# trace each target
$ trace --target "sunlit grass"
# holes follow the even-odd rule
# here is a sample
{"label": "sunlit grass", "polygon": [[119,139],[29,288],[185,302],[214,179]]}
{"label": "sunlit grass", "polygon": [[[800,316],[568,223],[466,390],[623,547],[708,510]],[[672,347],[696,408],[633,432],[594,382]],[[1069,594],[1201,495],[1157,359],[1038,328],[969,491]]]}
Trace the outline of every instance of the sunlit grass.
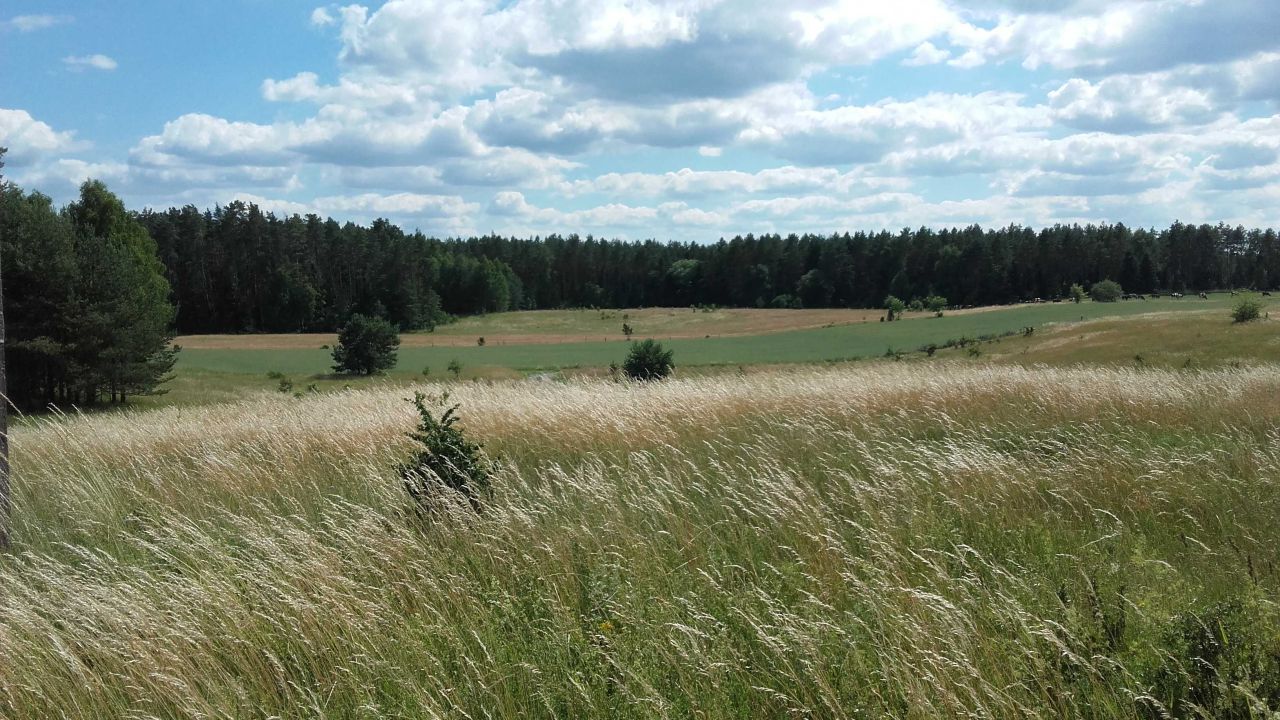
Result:
{"label": "sunlit grass", "polygon": [[403,387],[376,387],[296,398],[267,391],[234,404],[40,421],[15,433],[16,547],[0,569],[0,717],[776,717],[1076,717],[1231,716],[1265,716],[1280,704],[1280,550],[1280,370],[1272,366],[1211,372],[997,367],[962,363],[891,363],[689,378],[644,387],[600,381],[463,383],[449,387],[469,430],[500,462],[493,505],[479,518],[463,513],[425,528],[414,525],[394,468],[407,454],[414,414]]}

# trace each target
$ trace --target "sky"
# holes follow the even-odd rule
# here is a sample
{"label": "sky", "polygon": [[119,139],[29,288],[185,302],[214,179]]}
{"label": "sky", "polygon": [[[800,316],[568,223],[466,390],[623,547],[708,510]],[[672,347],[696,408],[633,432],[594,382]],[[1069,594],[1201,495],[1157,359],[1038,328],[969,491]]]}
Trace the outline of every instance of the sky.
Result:
{"label": "sky", "polygon": [[1180,221],[1280,227],[1280,8],[1275,0],[813,0],[767,2],[731,0],[399,0],[355,6],[279,0],[65,2],[0,0],[0,146],[7,146],[5,178],[66,203],[86,178],[101,179],[133,209],[252,202],[276,213],[311,213],[364,223],[380,216],[435,236],[568,234],[705,242],[740,234],[897,230],[905,227],[1113,222],[1154,228]]}

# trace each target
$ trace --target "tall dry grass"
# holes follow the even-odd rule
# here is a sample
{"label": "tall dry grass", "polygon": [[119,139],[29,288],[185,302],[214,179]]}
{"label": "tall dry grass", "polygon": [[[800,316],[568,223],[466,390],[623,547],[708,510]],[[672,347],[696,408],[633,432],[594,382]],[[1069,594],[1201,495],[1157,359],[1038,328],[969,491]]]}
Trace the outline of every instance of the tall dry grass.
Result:
{"label": "tall dry grass", "polygon": [[493,505],[479,518],[463,512],[425,528],[414,524],[393,466],[406,457],[413,412],[398,388],[297,399],[261,396],[238,404],[39,422],[15,434],[16,548],[0,562],[0,716],[7,717],[1092,717],[1265,717],[1280,707],[1280,610],[1276,608],[1280,479],[1280,369],[1192,373],[885,365],[674,381],[645,387],[605,383],[462,385],[449,388],[468,427],[501,463]]}

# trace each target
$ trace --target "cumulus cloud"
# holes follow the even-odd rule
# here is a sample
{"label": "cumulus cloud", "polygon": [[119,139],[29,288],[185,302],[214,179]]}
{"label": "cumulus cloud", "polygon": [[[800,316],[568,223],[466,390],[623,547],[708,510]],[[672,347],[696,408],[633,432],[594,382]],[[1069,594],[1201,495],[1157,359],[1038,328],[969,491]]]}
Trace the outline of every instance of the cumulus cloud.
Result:
{"label": "cumulus cloud", "polygon": [[[1261,199],[1277,178],[1279,128],[1269,121],[1280,100],[1280,15],[1267,11],[1268,0],[885,0],[764,3],[738,0],[391,0],[377,6],[325,5],[312,10],[309,24],[338,46],[336,75],[313,68],[261,80],[257,93],[270,110],[250,116],[180,115],[136,140],[125,163],[82,161],[71,133],[0,110],[0,142],[8,136],[15,166],[52,184],[97,171],[138,192],[216,198],[232,187],[283,208],[362,218],[383,214],[453,231],[493,222],[492,228],[702,238],[729,231],[824,230],[937,223],[1066,221],[1114,212],[1156,217],[1177,197],[1199,212],[1231,207],[1229,186]],[[67,58],[68,68],[106,67],[89,56]]]}
{"label": "cumulus cloud", "polygon": [[8,147],[8,153],[5,158],[6,163],[17,165],[28,163],[39,157],[68,152],[84,148],[84,144],[76,141],[72,131],[56,131],[47,123],[37,120],[24,110],[0,108],[0,146]]}

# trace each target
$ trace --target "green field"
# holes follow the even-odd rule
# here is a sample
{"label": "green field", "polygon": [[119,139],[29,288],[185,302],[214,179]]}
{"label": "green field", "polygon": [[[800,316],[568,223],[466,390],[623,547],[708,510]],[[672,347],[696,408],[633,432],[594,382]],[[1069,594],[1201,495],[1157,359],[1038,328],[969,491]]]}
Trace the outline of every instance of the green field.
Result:
{"label": "green field", "polygon": [[[911,351],[930,343],[940,344],[954,338],[1004,334],[1026,327],[1153,312],[1217,309],[1225,319],[1229,301],[1218,297],[1210,300],[1159,300],[1115,303],[1049,304],[994,309],[970,314],[952,314],[941,318],[919,317],[892,323],[868,322],[813,329],[745,336],[666,340],[663,344],[674,350],[677,366],[797,363],[879,357],[890,349]],[[441,377],[450,361],[455,359],[468,369],[497,368],[525,372],[584,367],[601,367],[624,360],[628,346],[625,340],[605,342],[402,348],[394,375],[418,375],[425,366]],[[276,371],[300,378],[330,373],[330,353],[318,347],[311,349],[252,350],[246,349],[185,349],[179,358],[179,372],[195,371],[255,375]],[[499,317],[486,322],[503,322]]]}

